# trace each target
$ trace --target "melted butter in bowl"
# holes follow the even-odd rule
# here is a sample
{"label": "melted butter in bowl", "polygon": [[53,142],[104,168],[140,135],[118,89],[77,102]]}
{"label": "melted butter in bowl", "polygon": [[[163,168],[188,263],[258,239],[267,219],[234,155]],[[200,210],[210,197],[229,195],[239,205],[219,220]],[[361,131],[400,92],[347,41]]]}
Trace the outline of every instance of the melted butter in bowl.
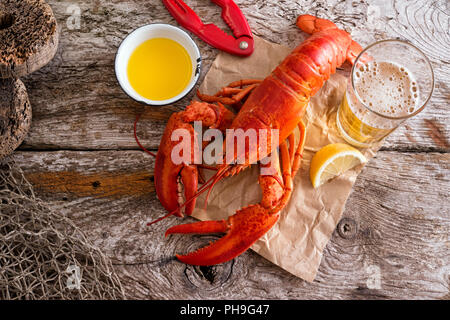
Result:
{"label": "melted butter in bowl", "polygon": [[192,76],[192,65],[190,57],[186,49],[177,42],[173,40],[165,38],[154,38],[148,40],[135,49],[129,60],[127,72],[130,83],[137,93],[150,100],[158,100],[158,101],[170,99],[180,94],[187,86]]}
{"label": "melted butter in bowl", "polygon": [[122,42],[117,53],[115,66],[117,79],[123,90],[134,99],[149,105],[164,105],[172,103],[186,96],[195,85],[199,77],[201,62],[200,54],[197,46],[187,33],[178,28],[163,24],[152,24],[140,28],[134,31]]}

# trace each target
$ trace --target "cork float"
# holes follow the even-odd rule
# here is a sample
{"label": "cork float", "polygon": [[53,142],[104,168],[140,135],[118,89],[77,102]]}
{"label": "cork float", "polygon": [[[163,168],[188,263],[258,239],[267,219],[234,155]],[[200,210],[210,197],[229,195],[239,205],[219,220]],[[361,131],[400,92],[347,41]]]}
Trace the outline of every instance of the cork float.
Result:
{"label": "cork float", "polygon": [[26,136],[31,125],[32,111],[25,86],[22,81],[18,79],[11,78],[9,79],[0,79],[0,159],[14,151],[22,142]]}
{"label": "cork float", "polygon": [[56,19],[50,6],[44,0],[1,0],[0,5],[0,159],[12,153],[24,140],[31,125],[32,111],[26,88],[20,78],[40,69],[52,60],[57,51],[59,35]]}
{"label": "cork float", "polygon": [[0,3],[0,78],[19,78],[31,73],[45,66],[55,55],[58,45],[58,34],[57,23],[52,10],[50,6],[42,0],[2,0]]}

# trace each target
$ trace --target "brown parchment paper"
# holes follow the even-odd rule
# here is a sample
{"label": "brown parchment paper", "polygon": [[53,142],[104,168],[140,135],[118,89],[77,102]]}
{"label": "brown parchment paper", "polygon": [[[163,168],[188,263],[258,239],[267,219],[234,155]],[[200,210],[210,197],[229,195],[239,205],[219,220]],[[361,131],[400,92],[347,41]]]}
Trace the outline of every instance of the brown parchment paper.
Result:
{"label": "brown parchment paper", "polygon": [[[320,264],[323,250],[341,217],[357,176],[362,169],[362,165],[351,170],[316,189],[312,186],[309,176],[310,159],[322,147],[330,143],[345,142],[340,136],[336,127],[336,112],[345,92],[347,78],[340,74],[333,74],[320,91],[312,98],[305,117],[307,131],[302,166],[294,179],[294,191],[288,204],[280,214],[280,219],[274,227],[251,247],[257,253],[291,273],[310,282],[314,280]],[[292,50],[287,47],[270,43],[255,36],[255,51],[250,57],[244,58],[233,56],[223,52],[219,53],[200,87],[201,93],[213,94],[228,83],[244,78],[265,78]],[[260,202],[261,192],[258,183],[259,167],[255,165],[236,176],[224,179],[215,185],[209,199],[206,210],[204,210],[204,197],[199,198],[193,216],[201,220],[214,220],[225,219],[243,207]],[[360,151],[369,159],[374,156],[380,145]]]}

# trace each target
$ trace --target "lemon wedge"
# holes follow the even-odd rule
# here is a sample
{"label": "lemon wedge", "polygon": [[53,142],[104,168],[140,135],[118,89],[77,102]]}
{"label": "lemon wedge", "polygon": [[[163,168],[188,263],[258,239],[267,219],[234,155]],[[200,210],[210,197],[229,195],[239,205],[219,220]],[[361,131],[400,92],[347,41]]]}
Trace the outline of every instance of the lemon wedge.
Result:
{"label": "lemon wedge", "polygon": [[360,151],[344,143],[337,143],[335,144],[330,144],[320,149],[312,158],[310,168],[310,179],[315,189],[327,181],[333,178],[362,163],[368,162],[367,160]]}

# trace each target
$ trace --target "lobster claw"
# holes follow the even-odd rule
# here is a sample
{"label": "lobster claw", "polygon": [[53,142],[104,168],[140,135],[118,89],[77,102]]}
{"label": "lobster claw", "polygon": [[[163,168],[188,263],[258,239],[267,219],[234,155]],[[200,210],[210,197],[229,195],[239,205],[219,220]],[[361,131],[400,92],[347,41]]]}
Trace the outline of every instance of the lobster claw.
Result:
{"label": "lobster claw", "polygon": [[[179,184],[179,176],[184,188],[184,194],[186,201],[184,207],[184,214],[190,216],[195,208],[196,201],[195,197],[198,189],[198,168],[195,161],[195,150],[198,150],[199,146],[194,129],[190,123],[196,121],[201,121],[204,126],[224,130],[230,126],[234,118],[234,114],[222,105],[215,105],[202,102],[194,101],[183,111],[174,113],[170,118],[165,129],[156,158],[155,167],[155,186],[158,198],[166,210],[173,212],[178,216],[183,216],[180,210]],[[172,153],[175,147],[182,150],[190,150],[190,156],[188,160],[179,164],[174,163],[172,157]],[[189,138],[180,142],[172,140],[173,133],[179,129],[183,129],[189,134]],[[179,143],[189,143],[189,146],[180,147]]]}
{"label": "lobster claw", "polygon": [[[198,187],[198,171],[196,165],[183,163],[179,164],[175,164],[171,159],[172,151],[178,141],[172,141],[171,137],[173,132],[177,129],[186,129],[190,133],[192,138],[191,142],[191,146],[195,146],[195,138],[194,131],[191,125],[183,121],[181,113],[175,113],[170,117],[161,141],[161,146],[157,153],[155,165],[155,186],[157,195],[164,208],[170,212],[173,212],[180,208],[179,199],[179,176],[184,188],[184,195],[186,199],[190,199],[196,194]],[[191,215],[195,207],[195,198],[184,207],[184,214]],[[180,217],[184,215],[179,211],[174,214]]]}
{"label": "lobster claw", "polygon": [[198,234],[217,233],[226,233],[225,236],[205,247],[191,253],[184,255],[175,255],[183,263],[194,265],[205,266],[218,264],[226,262],[236,257],[247,250],[252,244],[270,230],[277,221],[279,217],[279,213],[269,213],[265,208],[258,204],[252,205],[240,210],[226,220],[216,221],[205,221],[188,224],[179,225],[169,228],[166,232],[166,236],[172,234],[187,234],[194,233]]}

